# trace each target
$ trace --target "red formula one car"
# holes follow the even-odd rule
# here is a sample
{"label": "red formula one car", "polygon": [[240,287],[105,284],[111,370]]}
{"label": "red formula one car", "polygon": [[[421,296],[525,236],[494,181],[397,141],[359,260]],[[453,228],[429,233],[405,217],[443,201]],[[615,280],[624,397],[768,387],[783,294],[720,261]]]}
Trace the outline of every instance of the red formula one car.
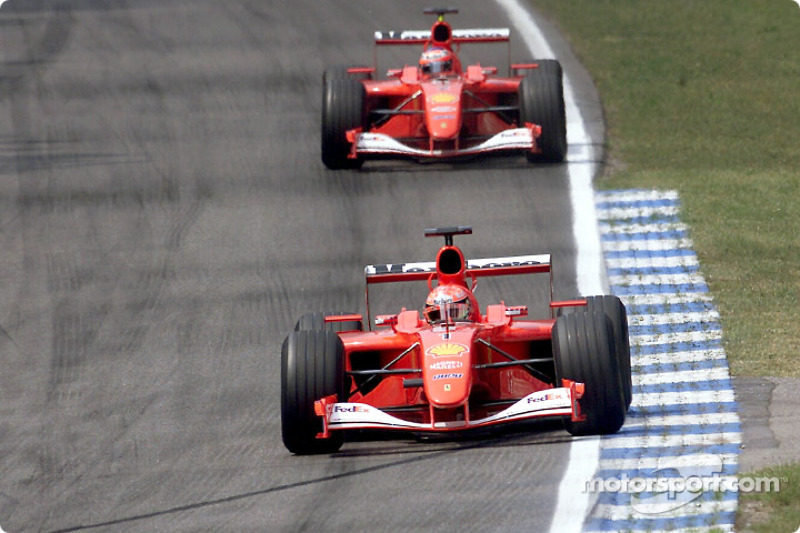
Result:
{"label": "red formula one car", "polygon": [[[376,330],[364,331],[361,315],[340,313],[313,313],[302,317],[282,345],[282,438],[287,449],[296,454],[331,453],[343,445],[345,430],[370,429],[403,431],[421,434],[432,432],[457,432],[539,417],[563,417],[567,431],[574,435],[615,433],[622,425],[631,399],[630,353],[626,309],[615,296],[596,296],[570,301],[553,301],[550,255],[532,255],[467,261],[453,242],[453,235],[472,233],[469,227],[428,229],[425,236],[444,236],[445,242],[434,262],[368,266],[366,270],[368,324],[370,284],[427,280],[430,290],[422,317],[419,311],[402,309],[398,314],[376,316]],[[478,280],[485,276],[551,273],[550,317],[528,320],[526,306],[488,305],[482,315],[473,291]]]}
{"label": "red formula one car", "polygon": [[323,76],[321,135],[322,161],[330,169],[359,168],[367,158],[405,157],[419,160],[454,158],[502,152],[524,153],[530,161],[562,162],[567,151],[565,110],[561,66],[555,59],[535,60],[509,65],[509,77],[498,76],[496,67],[477,64],[463,66],[457,53],[463,43],[482,43],[509,42],[508,28],[453,30],[443,17],[458,10],[433,8],[424,12],[438,15],[430,31],[407,31],[375,32],[375,45],[422,45],[422,54],[418,64],[390,70],[384,80],[373,79],[377,67],[359,67],[328,69]]}

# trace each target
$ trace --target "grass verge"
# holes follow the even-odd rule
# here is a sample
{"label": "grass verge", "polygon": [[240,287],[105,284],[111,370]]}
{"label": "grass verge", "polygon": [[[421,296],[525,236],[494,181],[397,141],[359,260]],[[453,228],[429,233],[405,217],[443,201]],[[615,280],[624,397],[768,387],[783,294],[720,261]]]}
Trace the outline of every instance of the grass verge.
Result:
{"label": "grass verge", "polygon": [[752,533],[795,532],[800,524],[800,508],[798,504],[800,500],[800,465],[773,467],[757,471],[747,477],[777,478],[780,483],[778,492],[771,493],[741,492],[739,498],[740,513],[737,517],[736,530],[741,533]]}
{"label": "grass verge", "polygon": [[677,189],[681,194],[684,221],[690,225],[697,254],[721,315],[726,349],[733,374],[743,375],[800,377],[800,366],[795,363],[800,344],[800,166],[800,9],[792,0],[682,0],[674,3],[661,0],[561,0],[557,2],[530,0],[537,9],[557,23],[594,79],[603,100],[609,137],[607,173],[595,183],[598,189],[633,188]]}

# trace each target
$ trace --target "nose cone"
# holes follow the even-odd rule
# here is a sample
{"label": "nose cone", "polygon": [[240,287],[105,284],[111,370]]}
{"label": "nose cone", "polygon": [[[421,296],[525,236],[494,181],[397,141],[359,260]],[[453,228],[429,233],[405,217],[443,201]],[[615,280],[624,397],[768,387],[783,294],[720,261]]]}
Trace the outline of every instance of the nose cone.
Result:
{"label": "nose cone", "polygon": [[425,95],[426,117],[426,126],[430,135],[433,140],[451,140],[458,136],[461,126],[461,96],[462,82],[446,79],[429,82],[423,85],[423,90]]}
{"label": "nose cone", "polygon": [[471,369],[470,335],[452,335],[446,340],[441,333],[428,332],[424,334],[423,343],[424,348],[423,371],[424,390],[428,400],[433,406],[443,408],[463,405],[469,398],[471,386]]}
{"label": "nose cone", "polygon": [[451,140],[457,137],[460,130],[460,120],[449,115],[433,115],[428,118],[428,123],[427,125],[430,136],[435,140]]}

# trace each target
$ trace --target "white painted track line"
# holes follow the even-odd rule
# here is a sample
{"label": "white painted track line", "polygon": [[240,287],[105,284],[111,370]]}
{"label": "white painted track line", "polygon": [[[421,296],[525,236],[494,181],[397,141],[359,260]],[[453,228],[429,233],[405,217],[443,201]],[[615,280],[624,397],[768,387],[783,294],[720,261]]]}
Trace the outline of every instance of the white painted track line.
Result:
{"label": "white painted track line", "polygon": [[[574,162],[569,164],[569,178],[571,207],[573,216],[573,232],[576,249],[576,266],[578,291],[583,295],[603,294],[607,292],[604,277],[603,257],[596,214],[592,181],[596,170],[595,157],[592,157],[592,144],[576,101],[570,80],[565,72],[564,93],[567,117],[568,144],[579,148],[580,152],[569,154]],[[583,484],[597,469],[599,454],[599,437],[574,439],[570,446],[569,460],[565,474],[561,481],[551,527],[552,532],[567,533],[580,531],[589,506],[590,495],[582,490]],[[517,0],[497,0],[498,4],[503,8],[534,58],[551,58],[555,56],[533,17]]]}

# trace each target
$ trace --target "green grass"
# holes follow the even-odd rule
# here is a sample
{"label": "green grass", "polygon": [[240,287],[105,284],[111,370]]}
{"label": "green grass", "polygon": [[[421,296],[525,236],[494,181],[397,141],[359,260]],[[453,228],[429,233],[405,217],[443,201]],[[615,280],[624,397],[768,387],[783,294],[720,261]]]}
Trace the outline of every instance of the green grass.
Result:
{"label": "green grass", "polygon": [[683,205],[682,219],[689,224],[701,266],[721,314],[726,349],[733,374],[800,377],[800,366],[794,362],[800,349],[800,74],[800,8],[790,0],[561,0],[530,0],[539,11],[555,21],[595,80],[606,113],[609,163],[605,174],[594,183],[598,189],[637,188],[674,189],[680,192]]}
{"label": "green grass", "polygon": [[752,533],[795,532],[800,524],[800,508],[798,504],[800,500],[800,465],[767,468],[754,473],[750,477],[778,478],[780,482],[779,492],[773,493],[747,493],[741,492],[739,506],[743,512],[737,517],[736,530],[741,533],[754,532]]}

